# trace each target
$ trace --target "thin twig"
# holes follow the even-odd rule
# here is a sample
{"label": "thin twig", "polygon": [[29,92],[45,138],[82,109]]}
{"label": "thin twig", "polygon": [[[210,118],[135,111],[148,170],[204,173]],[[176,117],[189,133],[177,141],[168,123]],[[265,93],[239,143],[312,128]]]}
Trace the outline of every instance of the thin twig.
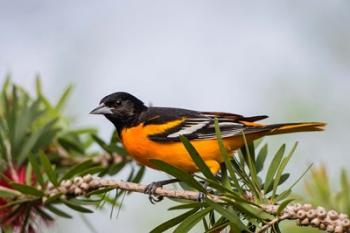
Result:
{"label": "thin twig", "polygon": [[264,225],[259,229],[255,232],[258,233],[262,233],[269,229],[271,227],[275,224],[283,220],[288,219],[289,215],[285,214],[282,214],[284,215],[275,218]]}

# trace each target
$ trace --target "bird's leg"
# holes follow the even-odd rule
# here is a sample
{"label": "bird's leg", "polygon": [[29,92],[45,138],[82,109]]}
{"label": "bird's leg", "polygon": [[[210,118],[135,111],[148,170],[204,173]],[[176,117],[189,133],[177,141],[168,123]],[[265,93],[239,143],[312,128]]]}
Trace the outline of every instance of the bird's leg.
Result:
{"label": "bird's leg", "polygon": [[144,193],[149,195],[149,199],[152,204],[156,204],[154,203],[159,202],[164,199],[163,198],[162,196],[159,196],[155,194],[156,189],[165,185],[173,183],[178,182],[180,181],[177,179],[167,179],[169,180],[165,180],[154,182],[151,183],[146,186]]}
{"label": "bird's leg", "polygon": [[208,189],[209,183],[206,181],[199,181],[202,185],[204,189],[205,187],[206,193],[200,192],[199,191],[198,196],[196,200],[199,202],[201,202],[206,198],[207,194],[213,194],[215,193],[213,189],[209,188]]}
{"label": "bird's leg", "polygon": [[[207,196],[208,192],[209,194],[213,194],[215,193],[213,189],[209,188],[208,189],[209,183],[206,181],[200,181],[201,185],[202,184],[206,191],[206,193],[200,192],[199,193],[197,199],[198,202],[202,202]],[[221,169],[212,169],[217,171],[215,172],[213,172],[215,177],[216,178],[220,180],[221,180],[220,171],[220,170],[225,169],[225,164],[223,163],[219,164],[219,165]],[[218,165],[216,161],[215,163],[214,166]]]}

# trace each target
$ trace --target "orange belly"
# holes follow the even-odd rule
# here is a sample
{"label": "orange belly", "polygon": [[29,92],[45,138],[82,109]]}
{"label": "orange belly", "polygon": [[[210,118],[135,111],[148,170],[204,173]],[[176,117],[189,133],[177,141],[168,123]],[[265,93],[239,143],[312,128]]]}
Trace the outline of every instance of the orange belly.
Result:
{"label": "orange belly", "polygon": [[[141,164],[154,168],[155,168],[150,161],[154,159],[163,161],[185,171],[192,173],[199,170],[188,153],[182,142],[156,142],[149,139],[147,135],[164,132],[165,129],[178,124],[181,120],[168,123],[163,129],[158,126],[150,125],[143,126],[143,124],[130,128],[122,130],[121,135],[123,145],[129,154],[137,161]],[[220,164],[223,160],[218,144],[217,140],[213,139],[208,140],[194,140],[190,143],[195,147],[199,154],[214,174],[220,169]],[[243,140],[242,136],[235,136],[237,137],[225,138],[224,143],[226,150],[231,153],[234,150],[240,148],[243,144]]]}

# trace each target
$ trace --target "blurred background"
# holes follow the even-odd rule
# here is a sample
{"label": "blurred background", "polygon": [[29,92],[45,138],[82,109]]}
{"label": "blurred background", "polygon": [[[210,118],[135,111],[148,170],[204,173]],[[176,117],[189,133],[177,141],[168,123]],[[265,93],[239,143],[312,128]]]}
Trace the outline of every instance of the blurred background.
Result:
{"label": "blurred background", "polygon": [[[264,114],[271,116],[264,122],[273,123],[295,121],[324,121],[329,124],[325,133],[307,133],[265,138],[273,152],[284,141],[290,147],[296,141],[300,142],[295,156],[288,169],[297,178],[310,163],[326,165],[332,179],[332,186],[337,187],[339,169],[346,168],[349,172],[348,153],[350,130],[349,122],[350,116],[350,1],[274,1],[253,3],[245,1],[144,1],[140,0],[72,1],[8,1],[0,0],[0,82],[9,72],[16,82],[30,89],[34,86],[34,75],[41,74],[46,93],[54,100],[68,84],[73,84],[75,88],[66,111],[75,121],[76,126],[93,126],[98,128],[101,136],[107,139],[114,128],[104,118],[88,114],[104,96],[116,91],[128,91],[149,104],[160,106],[172,106],[199,110],[224,111],[247,115]],[[165,211],[172,201],[165,201],[153,207],[143,194],[133,194],[126,197],[118,218],[109,218],[109,210],[86,216],[85,220],[94,225],[98,232],[147,232],[174,214]],[[89,232],[82,219],[78,217],[73,220],[59,220],[49,232]],[[148,170],[143,183],[166,178],[163,173]],[[295,189],[302,194],[303,187],[302,181]],[[122,173],[117,179],[127,179]]]}

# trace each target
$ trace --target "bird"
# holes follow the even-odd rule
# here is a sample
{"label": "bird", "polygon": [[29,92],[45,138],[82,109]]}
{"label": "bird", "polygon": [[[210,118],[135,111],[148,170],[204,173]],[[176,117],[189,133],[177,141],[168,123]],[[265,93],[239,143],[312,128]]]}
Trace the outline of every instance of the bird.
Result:
{"label": "bird", "polygon": [[[265,136],[298,132],[315,131],[323,131],[326,124],[322,122],[310,122],[267,124],[256,123],[269,117],[265,115],[249,116],[248,117],[238,114],[222,112],[205,112],[179,108],[146,106],[140,99],[126,92],[116,92],[102,98],[98,106],[89,113],[94,114],[100,114],[105,116],[115,127],[122,143],[125,149],[137,162],[151,168],[158,169],[152,162],[154,160],[161,160],[177,168],[189,173],[194,173],[198,171],[198,168],[186,149],[181,140],[181,136],[186,137],[191,143],[203,160],[213,174],[217,174],[220,169],[220,165],[223,160],[217,140],[214,123],[216,118],[222,137],[224,146],[230,154],[244,145],[245,141],[243,135],[248,143]],[[150,195],[156,188],[177,180],[173,179],[162,182],[154,182],[148,187],[147,191]]]}

